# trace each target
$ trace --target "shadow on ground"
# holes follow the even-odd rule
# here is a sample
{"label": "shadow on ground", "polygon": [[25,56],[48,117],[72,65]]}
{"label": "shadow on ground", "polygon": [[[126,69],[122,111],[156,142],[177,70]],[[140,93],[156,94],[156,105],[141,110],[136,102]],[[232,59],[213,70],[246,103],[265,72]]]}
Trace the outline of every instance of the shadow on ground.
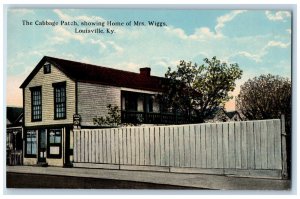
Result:
{"label": "shadow on ground", "polygon": [[139,182],[118,180],[105,179],[91,178],[80,177],[58,176],[51,175],[29,174],[7,172],[7,176],[6,183],[7,188],[54,188],[83,189],[199,189],[195,188],[188,187],[167,185],[150,183]]}

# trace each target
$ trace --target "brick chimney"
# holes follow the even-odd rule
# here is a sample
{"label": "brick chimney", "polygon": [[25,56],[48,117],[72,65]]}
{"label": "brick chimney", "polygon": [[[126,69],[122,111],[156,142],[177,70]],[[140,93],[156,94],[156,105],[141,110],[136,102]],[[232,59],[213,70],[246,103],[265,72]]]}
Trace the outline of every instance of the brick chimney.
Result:
{"label": "brick chimney", "polygon": [[144,76],[149,77],[151,72],[151,68],[147,67],[143,68],[140,68],[140,75]]}

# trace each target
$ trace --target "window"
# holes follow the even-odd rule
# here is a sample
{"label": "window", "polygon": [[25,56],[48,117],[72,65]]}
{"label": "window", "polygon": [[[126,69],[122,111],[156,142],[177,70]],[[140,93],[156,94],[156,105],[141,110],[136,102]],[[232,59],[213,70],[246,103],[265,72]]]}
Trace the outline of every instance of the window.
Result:
{"label": "window", "polygon": [[66,82],[61,82],[59,83],[55,83],[53,84],[54,90],[54,119],[66,119]]}
{"label": "window", "polygon": [[36,156],[37,148],[36,131],[32,130],[30,130],[26,132],[26,157],[34,157]]}
{"label": "window", "polygon": [[60,144],[61,142],[61,134],[60,130],[50,130],[50,134],[49,143],[52,144]]}
{"label": "window", "polygon": [[135,93],[127,92],[125,94],[124,92],[125,102],[125,110],[128,111],[136,111],[138,110],[137,106],[138,102],[136,101],[138,101],[138,97]]}
{"label": "window", "polygon": [[61,158],[61,151],[62,145],[61,147],[62,139],[62,130],[60,129],[51,129],[49,130],[48,139],[48,148],[47,157],[52,158]]}
{"label": "window", "polygon": [[51,73],[51,65],[49,64],[45,64],[43,68],[44,68],[44,74],[48,74]]}
{"label": "window", "polygon": [[31,93],[31,107],[32,117],[32,121],[41,121],[42,119],[42,102],[41,87],[32,87],[31,89],[30,87]]}
{"label": "window", "polygon": [[150,96],[149,99],[149,112],[153,112],[153,108],[154,96]]}
{"label": "window", "polygon": [[144,103],[145,108],[145,112],[153,112],[153,106],[154,96],[145,94]]}

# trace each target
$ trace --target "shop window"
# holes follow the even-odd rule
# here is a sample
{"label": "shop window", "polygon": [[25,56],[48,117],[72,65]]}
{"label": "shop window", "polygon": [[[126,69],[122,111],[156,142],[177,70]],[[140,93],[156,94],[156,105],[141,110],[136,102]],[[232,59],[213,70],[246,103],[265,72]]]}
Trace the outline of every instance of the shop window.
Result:
{"label": "shop window", "polygon": [[26,132],[26,151],[25,156],[28,157],[36,157],[37,147],[36,131],[34,130],[30,130]]}
{"label": "shop window", "polygon": [[50,158],[61,158],[62,150],[62,130],[60,129],[51,129],[49,130],[48,139],[48,146],[47,157]]}

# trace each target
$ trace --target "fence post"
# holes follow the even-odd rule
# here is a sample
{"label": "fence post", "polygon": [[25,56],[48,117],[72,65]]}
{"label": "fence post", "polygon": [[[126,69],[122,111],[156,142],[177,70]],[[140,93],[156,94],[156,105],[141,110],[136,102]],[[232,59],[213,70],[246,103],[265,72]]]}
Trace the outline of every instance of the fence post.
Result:
{"label": "fence post", "polygon": [[287,154],[286,139],[287,133],[286,135],[285,126],[285,119],[284,115],[281,115],[281,138],[282,154],[282,179],[288,179],[287,164]]}

